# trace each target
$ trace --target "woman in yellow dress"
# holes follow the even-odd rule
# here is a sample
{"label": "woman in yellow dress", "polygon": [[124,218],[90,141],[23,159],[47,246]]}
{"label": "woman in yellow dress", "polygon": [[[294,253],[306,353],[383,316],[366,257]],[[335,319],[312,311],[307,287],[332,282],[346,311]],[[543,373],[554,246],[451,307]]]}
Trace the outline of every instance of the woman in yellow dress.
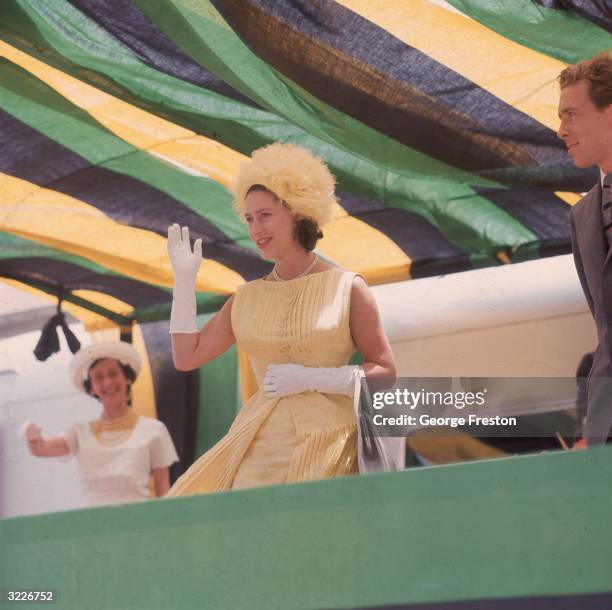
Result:
{"label": "woman in yellow dress", "polygon": [[322,226],[330,219],[335,202],[333,177],[323,162],[299,146],[276,143],[255,151],[250,159],[241,165],[232,189],[237,213],[247,223],[249,235],[264,257],[275,261],[273,271],[266,277],[243,284],[216,315],[199,332],[196,326],[195,279],[201,262],[202,240],[197,240],[191,250],[188,227],[169,227],[168,250],[175,276],[170,329],[175,367],[189,371],[205,364],[228,349],[236,341],[248,355],[260,388],[241,409],[227,434],[188,469],[169,491],[168,497],[342,476],[357,471],[357,430],[353,402],[356,367],[346,365],[357,349],[363,354],[363,372],[369,376],[395,378],[395,364],[391,349],[382,327],[375,300],[362,277],[326,263],[313,252]]}

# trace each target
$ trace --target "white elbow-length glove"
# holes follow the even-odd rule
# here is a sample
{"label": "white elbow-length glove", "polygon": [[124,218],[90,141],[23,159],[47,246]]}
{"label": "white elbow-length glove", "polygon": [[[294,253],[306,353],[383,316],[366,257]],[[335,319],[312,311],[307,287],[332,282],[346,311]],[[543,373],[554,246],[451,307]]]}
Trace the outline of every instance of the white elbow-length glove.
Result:
{"label": "white elbow-length glove", "polygon": [[18,434],[27,441],[34,441],[42,439],[42,430],[40,426],[34,422],[30,420],[26,420],[19,429]]}
{"label": "white elbow-length glove", "polygon": [[173,295],[170,322],[170,333],[197,333],[196,317],[197,313],[195,291],[195,282],[202,258],[202,239],[196,239],[192,252],[189,237],[189,227],[182,227],[175,223],[168,228],[168,236],[167,249],[174,275]]}
{"label": "white elbow-length glove", "polygon": [[276,398],[308,391],[314,391],[331,394],[344,394],[353,398],[354,394],[356,377],[359,376],[359,367],[351,365],[339,367],[307,367],[296,364],[281,364],[277,365],[269,365],[263,382],[263,388],[266,395],[270,398]]}

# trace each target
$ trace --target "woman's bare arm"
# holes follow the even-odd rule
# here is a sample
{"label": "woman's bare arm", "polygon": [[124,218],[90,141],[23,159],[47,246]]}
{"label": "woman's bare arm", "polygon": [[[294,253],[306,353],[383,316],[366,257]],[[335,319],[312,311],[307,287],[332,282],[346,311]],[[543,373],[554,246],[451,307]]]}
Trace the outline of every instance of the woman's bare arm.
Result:
{"label": "woman's bare arm", "polygon": [[32,454],[38,457],[58,457],[68,455],[70,451],[68,444],[63,436],[59,436],[46,439],[41,438],[28,441],[28,448]]}
{"label": "woman's bare arm", "polygon": [[394,381],[396,374],[396,366],[391,347],[383,329],[377,305],[373,295],[363,278],[356,276],[353,281],[351,296],[350,323],[351,334],[357,347],[362,354],[364,360],[362,367],[367,376],[388,378]]}
{"label": "woman's bare arm", "polygon": [[163,467],[161,468],[156,468],[152,470],[152,473],[154,481],[155,493],[156,497],[161,497],[165,495],[169,489],[170,485],[169,468],[167,467]]}
{"label": "woman's bare arm", "polygon": [[175,333],[171,334],[172,342],[172,348],[174,365],[178,370],[187,371],[198,368],[226,351],[235,341],[231,323],[231,310],[233,299],[233,295],[225,303],[219,312],[197,333]]}

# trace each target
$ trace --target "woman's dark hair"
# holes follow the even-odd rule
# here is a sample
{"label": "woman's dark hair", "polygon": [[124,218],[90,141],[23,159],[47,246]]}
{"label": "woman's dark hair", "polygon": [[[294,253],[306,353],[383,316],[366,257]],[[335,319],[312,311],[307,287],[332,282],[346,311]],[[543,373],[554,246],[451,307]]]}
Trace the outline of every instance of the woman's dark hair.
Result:
{"label": "woman's dark hair", "polygon": [[[307,251],[312,251],[316,246],[317,241],[324,236],[318,225],[318,223],[311,218],[294,213],[294,234],[299,244]],[[285,207],[291,211],[290,207],[286,202],[282,200],[273,192],[263,185],[259,184],[253,184],[247,191],[245,196],[253,192],[265,192],[269,193]]]}
{"label": "woman's dark hair", "polygon": [[306,251],[312,251],[316,246],[318,240],[323,238],[323,234],[318,225],[313,219],[299,215],[295,215],[295,236],[298,241]]}
{"label": "woman's dark hair", "polygon": [[[132,406],[131,393],[131,387],[136,378],[136,373],[130,365],[124,364],[117,360],[120,367],[129,383],[128,384],[127,394],[128,398],[128,405]],[[84,380],[83,385],[87,393],[99,400],[99,397],[93,392],[90,374],[91,369],[103,360],[109,359],[107,358],[98,358],[90,366],[87,373],[87,379]]]}
{"label": "woman's dark hair", "polygon": [[251,193],[254,192],[266,192],[271,194],[277,199],[279,199],[277,195],[268,189],[268,188],[261,184],[254,184],[248,189],[245,195],[245,197]]}

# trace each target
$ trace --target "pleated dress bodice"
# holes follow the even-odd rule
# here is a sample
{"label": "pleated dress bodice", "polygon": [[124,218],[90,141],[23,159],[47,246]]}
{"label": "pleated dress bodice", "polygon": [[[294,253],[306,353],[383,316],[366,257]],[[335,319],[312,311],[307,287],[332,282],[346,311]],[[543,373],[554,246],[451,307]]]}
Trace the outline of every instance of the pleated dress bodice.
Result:
{"label": "pleated dress bodice", "polygon": [[243,285],[236,295],[232,310],[232,327],[238,344],[248,355],[258,382],[262,381],[268,364],[293,363],[311,367],[338,367],[346,364],[355,350],[349,326],[350,291],[354,275],[336,268],[284,282],[259,280]]}

